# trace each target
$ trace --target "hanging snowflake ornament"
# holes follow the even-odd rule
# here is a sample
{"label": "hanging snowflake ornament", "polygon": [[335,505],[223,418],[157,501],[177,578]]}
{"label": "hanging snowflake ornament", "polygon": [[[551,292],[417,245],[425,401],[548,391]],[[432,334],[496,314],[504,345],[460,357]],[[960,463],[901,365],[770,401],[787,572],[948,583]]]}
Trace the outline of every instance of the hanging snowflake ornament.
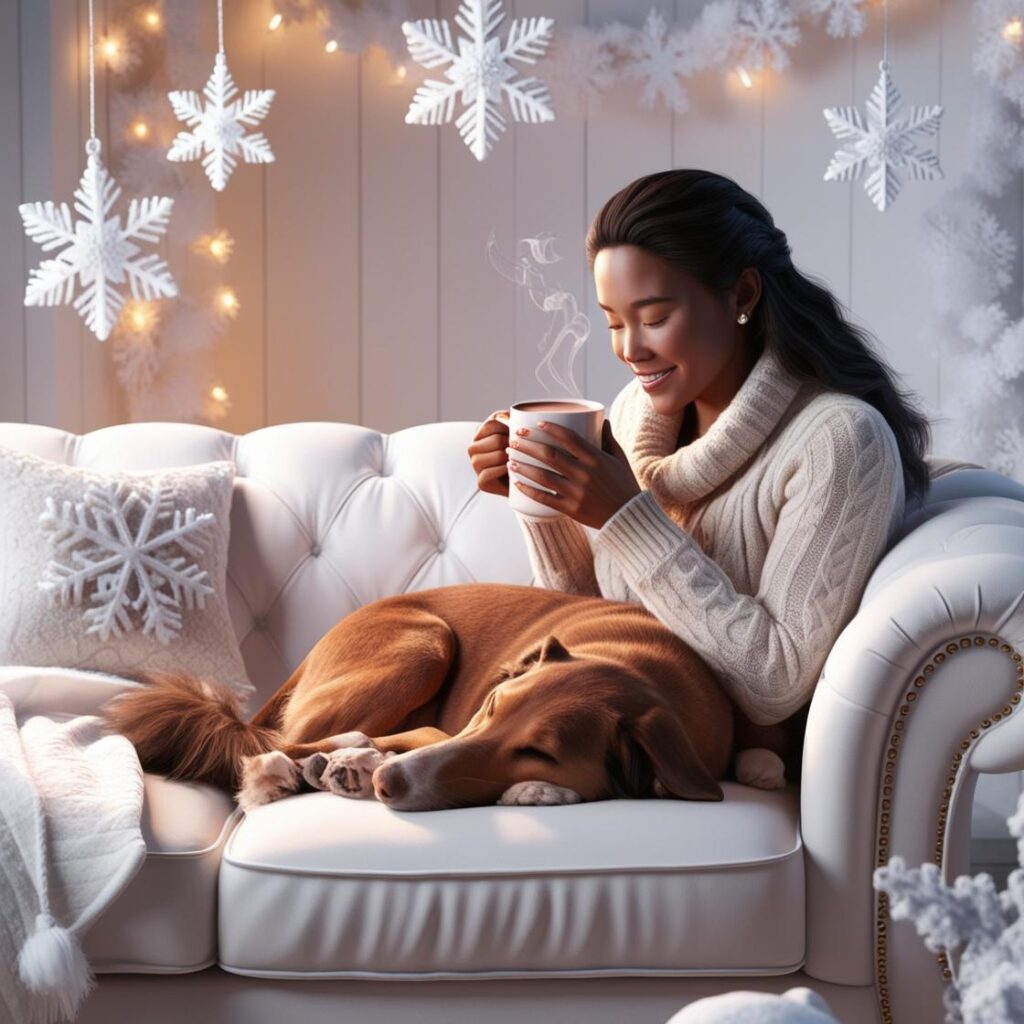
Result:
{"label": "hanging snowflake ornament", "polygon": [[273,89],[246,90],[241,100],[235,99],[237,89],[227,66],[225,53],[221,51],[216,54],[214,68],[204,90],[207,102],[205,108],[195,91],[175,90],[168,93],[175,115],[189,126],[190,131],[178,133],[167,155],[168,160],[180,162],[202,158],[203,167],[214,189],[222,192],[236,165],[236,154],[241,154],[247,163],[269,163],[275,160],[268,141],[262,133],[247,133],[245,126],[255,125],[267,115],[275,93]]}
{"label": "hanging snowflake ornament", "polygon": [[459,53],[455,53],[448,20],[426,19],[401,23],[411,57],[426,69],[449,63],[444,72],[447,82],[428,79],[417,88],[404,122],[408,124],[434,125],[451,121],[457,93],[465,106],[456,123],[464,142],[479,162],[485,159],[506,123],[498,108],[503,95],[507,96],[513,117],[518,121],[547,122],[555,120],[546,85],[537,78],[516,79],[517,71],[508,62],[515,60],[533,64],[549,45],[554,20],[543,16],[513,20],[504,47],[492,34],[504,18],[501,0],[463,0],[454,19],[466,35],[459,38]]}
{"label": "hanging snowflake ornament", "polygon": [[865,182],[865,189],[879,210],[884,212],[897,196],[902,185],[898,172],[905,171],[915,180],[931,180],[944,177],[936,153],[918,149],[911,138],[913,134],[934,135],[938,130],[944,107],[937,105],[911,108],[907,117],[896,117],[901,97],[891,78],[887,59],[880,62],[880,76],[866,104],[867,123],[856,108],[845,106],[824,109],[824,117],[837,139],[853,139],[846,147],[837,151],[825,173],[824,180],[858,180],[866,164],[872,170]]}
{"label": "hanging snowflake ornament", "polygon": [[827,14],[826,24],[828,34],[835,38],[850,36],[859,36],[864,30],[866,21],[863,9],[864,0],[811,0],[810,12],[817,14]]}
{"label": "hanging snowflake ornament", "polygon": [[784,0],[748,0],[740,7],[735,31],[741,54],[741,63],[750,70],[763,71],[766,58],[769,54],[775,71],[785,70],[789,65],[788,47],[794,46],[800,41],[801,35],[793,13]]}
{"label": "hanging snowflake ornament", "polygon": [[120,215],[109,216],[121,191],[100,160],[101,144],[96,137],[86,142],[87,164],[75,194],[75,208],[84,218],[73,223],[67,203],[39,202],[20,204],[19,209],[27,236],[42,245],[43,252],[66,246],[54,259],[44,260],[30,272],[24,300],[25,306],[66,304],[74,294],[76,274],[83,289],[72,305],[101,342],[108,338],[126,298],[115,286],[128,281],[134,299],[153,299],[178,295],[178,289],[165,262],[156,253],[136,258],[141,249],[134,241],[155,241],[165,232],[174,201],[165,197],[132,198],[123,228]]}
{"label": "hanging snowflake ornament", "polygon": [[194,557],[203,553],[216,518],[212,513],[197,514],[195,508],[174,509],[174,494],[158,484],[137,489],[121,482],[89,485],[83,502],[64,501],[59,511],[53,498],[48,497],[39,523],[42,529],[51,533],[56,556],[46,566],[39,586],[55,603],[82,605],[87,586],[92,606],[83,613],[87,634],[97,634],[102,641],[134,629],[130,611],[143,611],[143,634],[154,633],[161,644],[167,645],[182,629],[182,598],[187,609],[205,606],[205,597],[214,593],[206,571],[175,552],[175,547]]}
{"label": "hanging snowflake ornament", "polygon": [[693,73],[695,62],[687,33],[677,29],[669,30],[663,17],[657,9],[651,8],[642,29],[636,32],[627,49],[631,59],[623,71],[624,77],[640,79],[645,83],[640,104],[648,109],[653,109],[660,94],[668,108],[677,113],[685,113],[689,107],[688,94],[679,79]]}

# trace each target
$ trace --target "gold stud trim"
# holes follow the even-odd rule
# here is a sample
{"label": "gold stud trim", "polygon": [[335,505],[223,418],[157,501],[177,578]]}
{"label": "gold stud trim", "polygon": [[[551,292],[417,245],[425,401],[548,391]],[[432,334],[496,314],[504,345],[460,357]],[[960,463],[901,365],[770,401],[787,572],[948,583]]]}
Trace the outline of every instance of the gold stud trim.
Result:
{"label": "gold stud trim", "polygon": [[[917,702],[918,693],[935,670],[936,665],[941,665],[962,650],[987,646],[1008,655],[1016,665],[1016,691],[1002,708],[988,714],[961,740],[951,760],[936,818],[936,838],[933,861],[941,868],[949,803],[964,754],[985,730],[1014,712],[1019,705],[1024,687],[1024,657],[1012,647],[996,638],[976,635],[950,642],[934,654],[913,682],[914,689],[907,692],[892,725],[880,790],[878,822],[876,828],[876,866],[883,866],[888,863],[894,772],[906,721]],[[888,893],[877,891],[875,927],[876,994],[883,1024],[893,1024],[890,993],[888,983]],[[936,956],[942,979],[947,983],[953,979],[947,954],[941,951]]]}

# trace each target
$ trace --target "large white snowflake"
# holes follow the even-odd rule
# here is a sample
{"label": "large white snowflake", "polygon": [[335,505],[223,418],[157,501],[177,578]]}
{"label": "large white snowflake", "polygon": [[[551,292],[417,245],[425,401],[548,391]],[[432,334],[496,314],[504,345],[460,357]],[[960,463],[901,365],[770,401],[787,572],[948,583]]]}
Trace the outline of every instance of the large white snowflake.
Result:
{"label": "large white snowflake", "polygon": [[736,33],[742,53],[741,62],[748,68],[757,71],[763,70],[766,56],[770,54],[775,71],[785,70],[789,65],[788,47],[794,46],[799,42],[801,35],[793,13],[784,0],[747,0],[740,9],[736,26]]}
{"label": "large white snowflake", "polygon": [[75,209],[84,217],[73,225],[66,201],[57,206],[53,201],[20,204],[19,209],[27,235],[47,251],[67,245],[54,259],[43,260],[30,273],[24,299],[24,306],[65,304],[74,294],[76,273],[83,289],[72,305],[101,342],[107,339],[126,299],[115,286],[128,280],[132,294],[137,300],[176,296],[179,292],[166,264],[156,253],[135,259],[141,248],[131,240],[154,241],[165,232],[174,200],[166,197],[148,197],[131,200],[123,229],[120,215],[108,216],[121,191],[100,161],[100,140],[91,138],[86,145],[87,163],[75,195]]}
{"label": "large white snowflake", "polygon": [[824,115],[836,138],[853,138],[846,147],[837,151],[825,173],[824,180],[856,180],[866,164],[872,169],[865,182],[865,189],[879,210],[883,212],[896,197],[902,185],[897,171],[905,171],[915,180],[930,180],[944,177],[935,152],[918,149],[910,137],[915,133],[933,135],[938,132],[943,106],[912,107],[906,117],[895,116],[902,99],[889,74],[887,61],[880,63],[880,76],[866,104],[867,124],[856,107],[825,108]]}
{"label": "large white snowflake", "polygon": [[205,597],[215,592],[207,581],[208,572],[174,551],[176,546],[195,558],[202,554],[216,517],[210,512],[198,514],[192,506],[183,511],[174,508],[174,495],[159,484],[137,488],[118,482],[108,484],[90,483],[83,502],[64,501],[59,511],[53,498],[48,497],[39,522],[43,530],[51,532],[56,555],[45,568],[39,587],[62,604],[81,605],[87,584],[93,606],[83,613],[87,634],[97,634],[103,641],[134,629],[130,610],[143,610],[143,633],[154,633],[161,644],[168,644],[182,628],[182,597],[186,608],[205,607]]}
{"label": "large white snowflake", "polygon": [[859,36],[865,28],[865,16],[862,6],[866,0],[812,0],[810,10],[816,14],[827,14],[827,31],[830,36],[840,38],[847,36]]}
{"label": "large white snowflake", "polygon": [[659,94],[675,113],[685,113],[689,106],[688,95],[679,78],[693,73],[694,63],[688,33],[678,29],[668,30],[665,20],[657,9],[651,8],[642,30],[637,31],[628,49],[631,60],[624,70],[626,77],[641,79],[645,84],[640,103],[649,110],[654,107]]}
{"label": "large white snowflake", "polygon": [[511,23],[507,40],[503,48],[492,34],[503,19],[502,0],[463,0],[454,19],[468,38],[459,37],[459,53],[454,50],[448,20],[426,19],[401,23],[411,57],[427,69],[450,63],[444,72],[447,82],[428,79],[417,88],[404,122],[431,125],[451,122],[456,94],[460,93],[465,108],[456,123],[464,142],[479,161],[485,159],[498,135],[505,129],[505,121],[498,108],[503,94],[507,96],[513,116],[517,121],[548,122],[555,119],[546,85],[535,77],[513,80],[518,72],[508,63],[512,59],[533,64],[549,44],[554,20],[546,17],[521,18]]}
{"label": "large white snowflake", "polygon": [[246,90],[241,100],[235,99],[237,91],[222,51],[215,56],[215,65],[204,91],[207,101],[205,109],[196,91],[175,90],[168,93],[176,117],[186,123],[191,131],[178,133],[167,155],[167,159],[180,162],[198,159],[205,152],[202,163],[213,188],[219,191],[223,190],[236,165],[236,154],[240,153],[248,163],[269,163],[275,159],[267,140],[262,133],[247,133],[244,126],[255,125],[267,115],[276,91],[272,89]]}

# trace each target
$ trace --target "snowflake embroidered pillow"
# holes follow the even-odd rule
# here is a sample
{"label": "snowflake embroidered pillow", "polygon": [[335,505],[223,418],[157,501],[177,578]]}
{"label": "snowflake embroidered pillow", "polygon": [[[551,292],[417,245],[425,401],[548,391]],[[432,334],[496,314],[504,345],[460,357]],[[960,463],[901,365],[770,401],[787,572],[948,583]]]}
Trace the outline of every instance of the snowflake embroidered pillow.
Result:
{"label": "snowflake embroidered pillow", "polygon": [[181,670],[220,682],[244,700],[252,691],[227,608],[226,571],[234,465],[227,461],[145,473],[112,473],[80,469],[0,446],[0,664],[72,667],[124,675],[151,670]]}

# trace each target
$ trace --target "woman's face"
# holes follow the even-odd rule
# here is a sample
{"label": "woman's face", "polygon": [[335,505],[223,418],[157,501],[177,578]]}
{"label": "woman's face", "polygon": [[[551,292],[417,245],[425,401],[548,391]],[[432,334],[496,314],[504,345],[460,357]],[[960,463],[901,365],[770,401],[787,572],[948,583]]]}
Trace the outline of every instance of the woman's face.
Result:
{"label": "woman's face", "polygon": [[721,299],[680,268],[636,245],[620,245],[601,249],[596,256],[593,268],[598,302],[607,314],[614,354],[636,374],[649,375],[669,369],[669,374],[647,393],[655,410],[664,415],[675,414],[706,393],[725,368],[742,355],[736,327],[737,309],[746,310],[752,302],[737,304],[737,295],[749,290],[750,272],[745,270],[736,289]]}

